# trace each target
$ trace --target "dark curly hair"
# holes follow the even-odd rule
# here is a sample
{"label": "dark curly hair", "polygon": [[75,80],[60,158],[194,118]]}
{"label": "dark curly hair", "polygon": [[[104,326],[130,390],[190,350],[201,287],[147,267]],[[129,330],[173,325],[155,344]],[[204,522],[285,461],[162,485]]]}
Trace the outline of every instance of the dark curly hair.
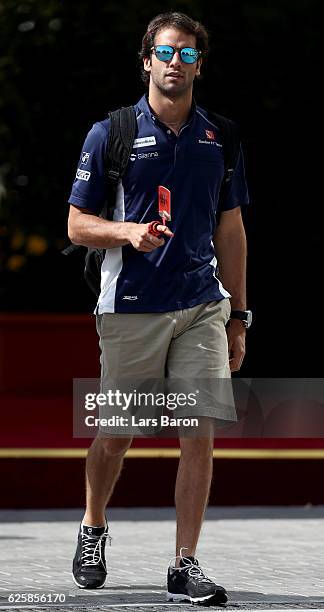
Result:
{"label": "dark curly hair", "polygon": [[165,28],[172,27],[192,35],[196,37],[196,46],[198,50],[202,51],[202,57],[206,58],[208,54],[209,48],[208,40],[209,38],[206,28],[199,22],[192,19],[183,13],[170,11],[170,12],[160,14],[153,18],[148,25],[147,30],[142,39],[142,47],[139,53],[139,58],[141,62],[141,73],[142,79],[146,86],[149,84],[150,76],[143,68],[143,59],[151,56],[151,49],[154,44],[155,37],[158,31]]}

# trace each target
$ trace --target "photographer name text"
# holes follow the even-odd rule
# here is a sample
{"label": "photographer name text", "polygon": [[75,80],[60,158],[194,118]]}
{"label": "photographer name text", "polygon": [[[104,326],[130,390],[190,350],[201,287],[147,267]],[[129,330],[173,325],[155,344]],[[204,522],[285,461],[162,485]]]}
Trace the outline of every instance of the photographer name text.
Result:
{"label": "photographer name text", "polygon": [[198,418],[193,417],[181,418],[172,418],[166,415],[162,415],[158,418],[139,418],[133,415],[129,418],[127,417],[114,415],[108,418],[100,418],[93,415],[88,415],[85,419],[85,423],[87,427],[130,427],[128,426],[137,427],[157,427],[158,425],[162,427],[198,427]]}

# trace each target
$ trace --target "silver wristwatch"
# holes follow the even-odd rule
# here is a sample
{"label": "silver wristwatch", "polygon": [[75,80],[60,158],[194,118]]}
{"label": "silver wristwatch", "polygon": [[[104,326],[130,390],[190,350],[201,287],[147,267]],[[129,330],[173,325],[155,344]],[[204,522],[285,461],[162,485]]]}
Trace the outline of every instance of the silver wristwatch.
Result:
{"label": "silver wristwatch", "polygon": [[231,312],[230,319],[236,319],[240,320],[246,329],[250,328],[252,323],[252,311],[250,310],[232,310]]}

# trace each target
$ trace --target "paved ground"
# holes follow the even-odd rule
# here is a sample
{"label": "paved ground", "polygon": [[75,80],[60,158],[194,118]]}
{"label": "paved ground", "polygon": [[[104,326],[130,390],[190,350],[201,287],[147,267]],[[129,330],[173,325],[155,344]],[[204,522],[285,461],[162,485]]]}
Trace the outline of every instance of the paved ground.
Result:
{"label": "paved ground", "polygon": [[[0,511],[0,610],[18,609],[25,610],[58,610],[135,611],[193,610],[192,605],[165,603],[166,568],[173,554],[175,526],[173,509],[113,509],[108,516],[111,522],[112,547],[108,548],[109,574],[105,589],[93,592],[80,590],[72,584],[70,571],[81,510],[54,511]],[[230,598],[227,608],[250,610],[324,609],[324,507],[286,508],[263,508],[210,508],[203,529],[197,556],[207,573],[228,589]],[[43,596],[42,603],[35,603],[36,595]],[[11,593],[15,602],[9,605],[8,597]],[[61,594],[61,600],[65,597],[65,602],[58,600],[55,594]],[[22,594],[27,594],[27,602],[23,603]]]}

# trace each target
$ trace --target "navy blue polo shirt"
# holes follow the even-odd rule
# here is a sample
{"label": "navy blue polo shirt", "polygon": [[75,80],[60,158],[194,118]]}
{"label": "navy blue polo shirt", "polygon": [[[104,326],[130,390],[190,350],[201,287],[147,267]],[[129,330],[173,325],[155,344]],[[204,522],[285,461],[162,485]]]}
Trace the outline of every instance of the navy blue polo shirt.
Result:
{"label": "navy blue polo shirt", "polygon": [[[189,118],[177,136],[155,116],[144,95],[135,106],[137,125],[134,146],[125,175],[118,185],[114,220],[141,223],[147,223],[158,218],[158,186],[163,185],[171,191],[171,221],[167,224],[174,233],[173,238],[165,238],[165,244],[150,253],[143,253],[128,245],[107,250],[101,272],[101,291],[96,311],[100,314],[116,312],[123,313],[162,312],[182,309],[230,296],[215,275],[217,263],[212,240],[216,227],[216,213],[248,204],[248,193],[245,179],[243,155],[241,150],[232,181],[224,197],[219,202],[219,194],[224,172],[223,149],[218,127],[207,119],[207,112],[193,102]],[[69,202],[77,207],[89,209],[99,215],[105,201],[105,173],[104,158],[110,123],[109,119],[94,123],[84,142]]]}

